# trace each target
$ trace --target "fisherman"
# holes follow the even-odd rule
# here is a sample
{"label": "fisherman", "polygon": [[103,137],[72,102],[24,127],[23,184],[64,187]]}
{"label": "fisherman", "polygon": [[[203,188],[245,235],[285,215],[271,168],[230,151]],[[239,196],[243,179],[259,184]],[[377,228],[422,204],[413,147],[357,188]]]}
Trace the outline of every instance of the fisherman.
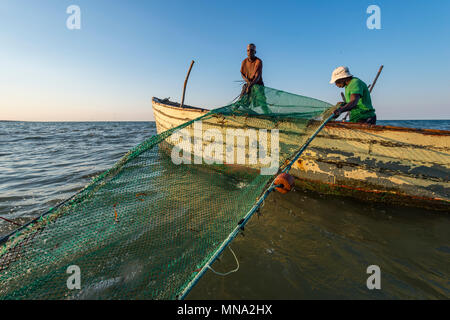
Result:
{"label": "fisherman", "polygon": [[350,122],[372,124],[376,124],[376,115],[372,104],[369,90],[366,84],[358,78],[350,74],[348,67],[342,66],[337,68],[333,71],[330,83],[335,85],[340,88],[345,87],[345,102],[340,104],[335,113],[336,118],[344,112],[350,111]]}
{"label": "fisherman", "polygon": [[241,68],[241,74],[246,83],[244,85],[243,93],[246,94],[250,93],[251,89],[254,84],[258,84],[259,85],[264,86],[262,78],[262,60],[255,56],[256,52],[256,46],[252,43],[247,46],[247,58],[242,61]]}
{"label": "fisherman", "polygon": [[[262,111],[266,114],[270,113],[267,104],[264,87],[264,83],[262,77],[262,70],[263,64],[261,59],[255,56],[256,52],[256,48],[255,44],[251,43],[247,46],[247,58],[242,61],[241,68],[241,75],[245,82],[240,97],[242,97],[247,94],[249,98],[248,102],[255,107],[261,107]],[[251,96],[252,91],[253,89],[253,93]]]}

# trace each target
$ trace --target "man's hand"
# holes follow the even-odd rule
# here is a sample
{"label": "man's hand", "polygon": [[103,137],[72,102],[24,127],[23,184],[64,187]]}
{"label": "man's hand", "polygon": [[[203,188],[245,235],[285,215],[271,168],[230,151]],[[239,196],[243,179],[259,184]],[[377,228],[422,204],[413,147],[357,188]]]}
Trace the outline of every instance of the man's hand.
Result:
{"label": "man's hand", "polygon": [[334,117],[335,119],[339,117],[342,113],[341,108],[346,105],[344,102],[339,102],[335,105],[337,105],[337,109],[334,112],[335,117]]}
{"label": "man's hand", "polygon": [[339,108],[335,110],[334,113],[334,119],[337,119],[341,114],[341,112]]}

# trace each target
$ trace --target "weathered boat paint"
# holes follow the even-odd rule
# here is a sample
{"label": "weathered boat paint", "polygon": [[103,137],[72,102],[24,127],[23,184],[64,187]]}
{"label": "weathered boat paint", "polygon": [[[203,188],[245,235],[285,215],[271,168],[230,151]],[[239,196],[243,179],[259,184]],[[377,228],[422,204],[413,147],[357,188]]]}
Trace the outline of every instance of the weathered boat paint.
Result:
{"label": "weathered boat paint", "polygon": [[[314,140],[299,160],[294,165],[291,172],[297,179],[297,185],[321,193],[350,196],[367,200],[423,207],[438,210],[448,210],[450,206],[450,131],[406,128],[389,126],[366,125],[340,122],[333,122],[328,124]],[[206,109],[185,106],[181,108],[175,103],[153,98],[153,109],[158,133],[173,128],[207,113]],[[221,129],[232,127],[241,127],[242,123],[217,116],[214,125]],[[280,135],[280,142],[296,145],[292,137]],[[289,123],[281,121],[278,125],[289,131]]]}

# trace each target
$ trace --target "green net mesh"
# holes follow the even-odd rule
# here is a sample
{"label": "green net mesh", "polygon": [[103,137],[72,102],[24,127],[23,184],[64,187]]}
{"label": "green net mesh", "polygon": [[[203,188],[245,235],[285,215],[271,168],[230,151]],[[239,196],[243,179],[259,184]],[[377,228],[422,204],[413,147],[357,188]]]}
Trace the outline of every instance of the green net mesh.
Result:
{"label": "green net mesh", "polygon": [[[331,113],[330,104],[317,100],[255,85],[251,93],[233,104],[211,111],[197,119],[152,137],[130,151],[113,167],[96,178],[78,194],[5,239],[0,247],[0,299],[176,299],[190,286],[192,281],[240,221],[254,205],[280,168],[284,166],[311,134]],[[69,290],[67,284],[69,266],[78,266],[81,273],[81,290]]]}

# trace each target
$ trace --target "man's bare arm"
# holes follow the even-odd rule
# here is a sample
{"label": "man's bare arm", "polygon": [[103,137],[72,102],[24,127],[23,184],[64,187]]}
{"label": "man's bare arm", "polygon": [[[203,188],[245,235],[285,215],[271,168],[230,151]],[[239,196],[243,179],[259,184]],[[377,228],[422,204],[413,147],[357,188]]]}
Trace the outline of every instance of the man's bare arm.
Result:
{"label": "man's bare arm", "polygon": [[248,85],[249,85],[251,81],[245,76],[243,70],[244,72],[244,60],[241,65],[241,75],[244,80],[247,84]]}
{"label": "man's bare arm", "polygon": [[358,103],[361,96],[358,94],[352,94],[350,97],[350,101],[346,104],[339,108],[340,113],[352,110]]}

